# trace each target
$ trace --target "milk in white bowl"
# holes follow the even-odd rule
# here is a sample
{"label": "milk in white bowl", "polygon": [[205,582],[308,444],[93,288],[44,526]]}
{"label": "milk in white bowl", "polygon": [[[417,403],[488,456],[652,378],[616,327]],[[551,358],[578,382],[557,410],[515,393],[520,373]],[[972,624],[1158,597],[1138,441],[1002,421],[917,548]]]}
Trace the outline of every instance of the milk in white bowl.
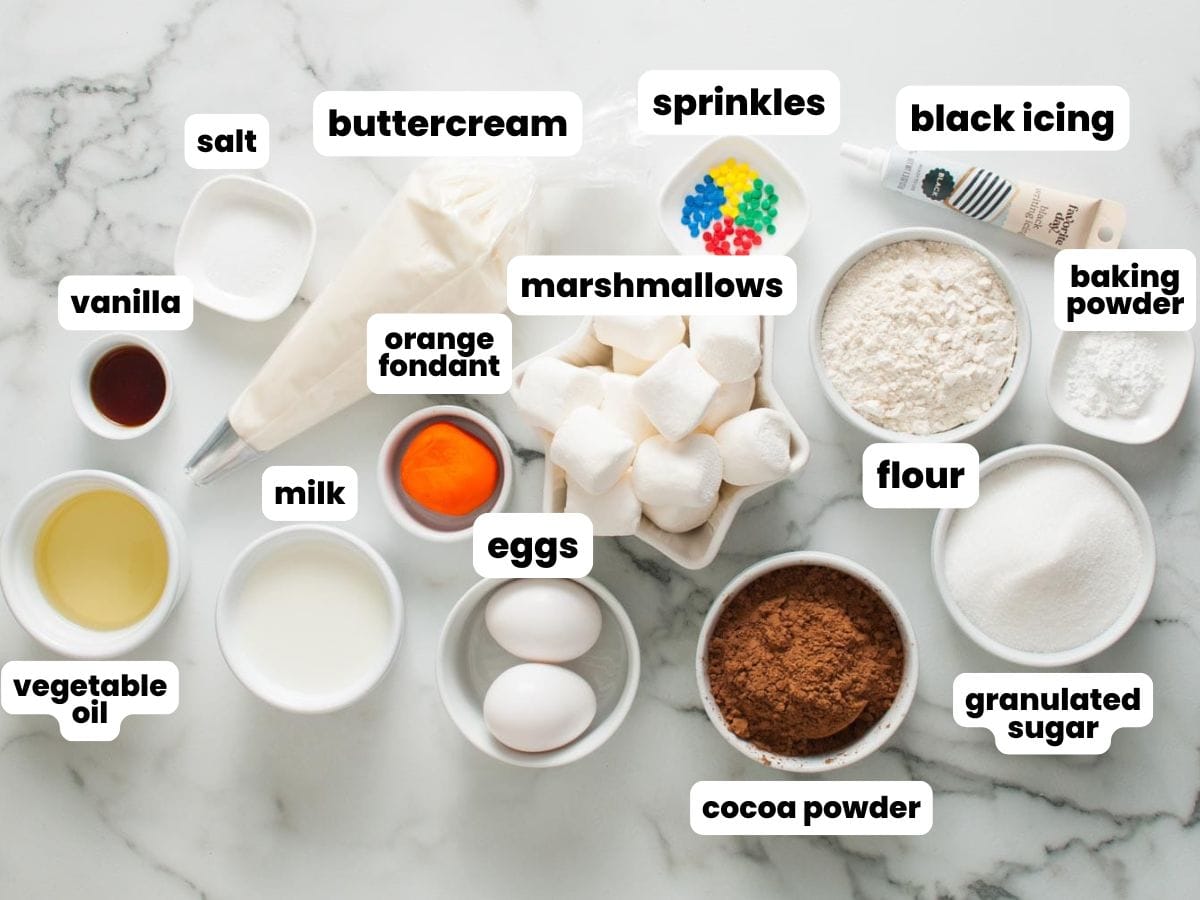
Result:
{"label": "milk in white bowl", "polygon": [[400,638],[402,612],[400,592],[392,571],[372,547],[347,532],[326,526],[303,525],[278,529],[253,542],[238,558],[220,593],[217,606],[217,629],[221,650],[234,673],[247,688],[272,705],[295,712],[324,712],[342,708],[363,697],[382,677],[390,665]]}

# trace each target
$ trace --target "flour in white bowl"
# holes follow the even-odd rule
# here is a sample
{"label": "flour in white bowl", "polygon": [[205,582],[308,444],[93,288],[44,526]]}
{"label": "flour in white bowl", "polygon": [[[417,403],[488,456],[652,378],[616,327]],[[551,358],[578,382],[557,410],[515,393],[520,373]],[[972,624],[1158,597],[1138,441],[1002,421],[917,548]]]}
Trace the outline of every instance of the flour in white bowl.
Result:
{"label": "flour in white bowl", "polygon": [[860,415],[889,430],[916,435],[936,434],[979,419],[994,404],[1013,368],[1017,340],[1015,307],[998,273],[981,253],[957,244],[925,240],[909,240],[888,244],[867,254],[841,277],[827,304],[821,326],[822,359],[833,387]]}

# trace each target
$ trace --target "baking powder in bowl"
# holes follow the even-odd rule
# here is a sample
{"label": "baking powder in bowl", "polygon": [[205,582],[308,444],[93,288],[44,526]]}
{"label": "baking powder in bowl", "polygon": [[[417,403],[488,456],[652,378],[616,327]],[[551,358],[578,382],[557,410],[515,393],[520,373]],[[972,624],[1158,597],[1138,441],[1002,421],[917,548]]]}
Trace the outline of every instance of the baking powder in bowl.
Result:
{"label": "baking powder in bowl", "polygon": [[828,301],[821,324],[821,354],[831,384],[855,411],[875,424],[895,432],[923,435],[947,431],[980,418],[996,401],[1012,369],[1016,351],[1016,310],[999,275],[985,257],[969,247],[939,241],[908,240],[887,244],[865,255],[840,278]]}
{"label": "baking powder in bowl", "polygon": [[1124,497],[1106,477],[1085,463],[1063,458],[1040,457],[1016,460],[993,471],[981,481],[979,500],[973,507],[957,511],[951,521],[944,546],[944,570],[951,601],[986,635],[1015,650],[1050,653],[1074,649],[1099,636],[1115,623],[1134,598],[1146,553],[1134,514]]}

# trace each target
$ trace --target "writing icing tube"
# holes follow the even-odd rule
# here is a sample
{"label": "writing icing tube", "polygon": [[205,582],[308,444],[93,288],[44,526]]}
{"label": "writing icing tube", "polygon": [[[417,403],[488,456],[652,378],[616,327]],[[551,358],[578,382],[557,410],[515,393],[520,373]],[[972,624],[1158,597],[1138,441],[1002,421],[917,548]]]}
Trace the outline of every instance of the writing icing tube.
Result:
{"label": "writing icing tube", "polygon": [[1125,212],[1122,205],[1112,200],[1097,199],[1010,179],[981,166],[973,166],[895,147],[890,150],[865,148],[851,144],[842,144],[841,154],[877,174],[883,186],[917,200],[935,204],[1058,249],[1099,248],[1113,249],[1119,246],[1125,223]]}

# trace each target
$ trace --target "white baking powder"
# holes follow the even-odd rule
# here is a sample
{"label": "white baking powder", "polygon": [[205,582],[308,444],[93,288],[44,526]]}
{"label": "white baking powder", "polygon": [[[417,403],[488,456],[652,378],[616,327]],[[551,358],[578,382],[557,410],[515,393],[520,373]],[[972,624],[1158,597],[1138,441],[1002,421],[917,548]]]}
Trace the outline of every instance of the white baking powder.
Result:
{"label": "white baking powder", "polygon": [[1133,510],[1110,481],[1085,463],[1059,458],[1027,458],[1005,465],[982,478],[978,503],[954,514],[944,546],[944,571],[952,602],[983,632],[1008,647],[1033,652],[1054,652],[1076,648],[1107,630],[1129,605],[1137,588],[1145,553]]}
{"label": "white baking powder", "polygon": [[960,245],[934,241],[914,240],[891,243],[866,255],[840,279],[827,304],[821,328],[822,357],[832,385],[855,410],[874,423],[894,431],[922,435],[945,431],[979,418],[993,405],[1012,369],[1016,347],[1016,310],[998,274],[980,253]]}
{"label": "white baking powder", "polygon": [[1086,333],[1078,339],[1068,364],[1065,385],[1066,397],[1070,405],[1085,416],[1103,418],[1136,416],[1153,393],[1165,384],[1163,361],[1155,341],[1146,335],[1122,332]]}

